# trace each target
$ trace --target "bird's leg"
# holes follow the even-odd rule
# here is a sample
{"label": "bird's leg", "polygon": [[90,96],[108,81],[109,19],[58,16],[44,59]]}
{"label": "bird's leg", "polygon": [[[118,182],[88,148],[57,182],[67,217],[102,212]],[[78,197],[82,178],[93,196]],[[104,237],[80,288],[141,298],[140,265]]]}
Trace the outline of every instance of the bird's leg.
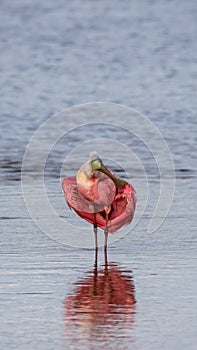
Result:
{"label": "bird's leg", "polygon": [[108,212],[106,209],[106,224],[104,232],[104,252],[105,264],[105,268],[107,265],[107,248],[108,232]]}
{"label": "bird's leg", "polygon": [[106,225],[104,232],[104,252],[105,266],[107,266],[107,247],[108,233],[108,228]]}
{"label": "bird's leg", "polygon": [[104,249],[107,250],[107,246],[108,234],[108,228],[106,225],[104,232],[104,236],[105,234],[104,239]]}
{"label": "bird's leg", "polygon": [[97,231],[97,227],[94,223],[94,228],[95,242],[95,260],[94,265],[95,269],[97,268],[98,256],[98,246]]}
{"label": "bird's leg", "polygon": [[94,228],[95,244],[95,260],[94,267],[97,268],[98,254],[98,242],[97,231],[96,216],[94,213]]}
{"label": "bird's leg", "polygon": [[97,231],[97,226],[98,225],[94,224],[94,229],[95,243],[95,249],[98,249],[98,244]]}

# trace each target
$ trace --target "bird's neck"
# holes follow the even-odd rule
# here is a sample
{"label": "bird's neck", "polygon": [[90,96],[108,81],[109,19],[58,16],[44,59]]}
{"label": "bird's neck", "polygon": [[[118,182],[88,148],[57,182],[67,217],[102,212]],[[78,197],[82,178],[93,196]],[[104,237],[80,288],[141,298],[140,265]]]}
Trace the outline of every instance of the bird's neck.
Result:
{"label": "bird's neck", "polygon": [[78,190],[81,195],[86,199],[90,201],[94,201],[98,199],[99,197],[98,186],[99,178],[95,172],[94,173],[93,172],[91,178],[86,172],[82,171],[79,170],[76,177]]}
{"label": "bird's neck", "polygon": [[77,183],[81,183],[79,184],[86,186],[84,187],[89,187],[93,184],[98,182],[99,178],[99,174],[96,172],[92,172],[91,174],[87,174],[85,171],[79,170],[76,177]]}

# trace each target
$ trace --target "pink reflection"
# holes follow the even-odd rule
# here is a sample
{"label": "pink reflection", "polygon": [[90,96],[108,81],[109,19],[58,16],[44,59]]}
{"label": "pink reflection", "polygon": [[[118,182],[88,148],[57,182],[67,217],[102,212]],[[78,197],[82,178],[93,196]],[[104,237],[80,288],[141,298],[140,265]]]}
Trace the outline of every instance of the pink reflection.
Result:
{"label": "pink reflection", "polygon": [[87,273],[88,276],[76,282],[77,287],[73,291],[73,293],[66,298],[64,302],[65,310],[65,321],[83,323],[91,325],[112,325],[124,322],[134,323],[135,305],[136,301],[135,296],[135,290],[131,273],[131,271],[126,271],[120,270],[115,264],[111,264],[99,270],[95,269]]}

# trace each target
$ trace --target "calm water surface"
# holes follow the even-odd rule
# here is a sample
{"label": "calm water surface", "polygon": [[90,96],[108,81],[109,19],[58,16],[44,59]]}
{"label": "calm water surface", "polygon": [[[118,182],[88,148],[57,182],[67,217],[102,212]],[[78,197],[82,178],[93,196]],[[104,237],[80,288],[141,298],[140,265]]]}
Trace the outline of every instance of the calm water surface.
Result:
{"label": "calm water surface", "polygon": [[[15,2],[1,1],[1,56],[0,60],[1,80],[1,111],[0,116],[1,138],[1,191],[0,195],[1,273],[0,305],[1,309],[1,330],[0,341],[2,349],[58,349],[134,349],[138,350],[169,349],[196,349],[197,335],[197,295],[196,198],[197,194],[196,145],[197,138],[196,113],[196,79],[197,75],[196,2],[164,1],[135,3],[102,1],[98,3],[87,1],[83,4],[77,0],[69,3],[61,0],[44,2],[19,0]],[[147,226],[153,211],[159,188],[158,170],[151,154],[143,144],[117,129],[105,130],[98,126],[93,129],[83,127],[58,143],[50,153],[46,166],[45,179],[48,196],[60,216],[66,217],[66,206],[60,186],[61,164],[70,150],[93,135],[119,140],[135,151],[145,168],[149,183],[150,197],[145,213],[133,230],[123,238],[109,245],[108,254],[108,267],[104,267],[102,247],[99,251],[98,269],[94,270],[94,250],[75,248],[62,245],[46,236],[32,221],[25,207],[20,184],[20,171],[22,158],[28,141],[38,126],[54,113],[73,105],[92,101],[110,101],[128,105],[145,114],[160,130],[168,143],[175,162],[176,172],[176,189],[173,204],[168,216],[161,227],[153,234],[147,234]],[[138,204],[140,207],[141,189],[144,180],[134,167],[132,181],[138,193]],[[27,171],[35,180],[40,168],[31,169]],[[71,162],[70,175],[76,172],[76,164]],[[92,235],[92,228],[87,224],[87,231]],[[90,123],[88,117],[81,122]],[[65,231],[64,235],[73,235]]]}

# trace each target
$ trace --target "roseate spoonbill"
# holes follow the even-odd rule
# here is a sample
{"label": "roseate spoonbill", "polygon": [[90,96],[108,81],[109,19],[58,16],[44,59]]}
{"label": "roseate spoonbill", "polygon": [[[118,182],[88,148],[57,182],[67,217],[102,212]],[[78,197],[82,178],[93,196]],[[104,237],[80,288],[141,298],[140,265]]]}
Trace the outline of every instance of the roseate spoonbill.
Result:
{"label": "roseate spoonbill", "polygon": [[106,252],[108,233],[113,233],[122,227],[122,226],[130,223],[134,215],[136,200],[136,193],[132,185],[114,175],[103,163],[96,152],[90,153],[90,160],[83,164],[77,173],[76,177],[67,177],[63,180],[62,185],[67,204],[72,209],[81,217],[94,225],[95,245],[96,250],[98,250],[97,231],[97,227],[103,229],[105,234],[104,249]]}

